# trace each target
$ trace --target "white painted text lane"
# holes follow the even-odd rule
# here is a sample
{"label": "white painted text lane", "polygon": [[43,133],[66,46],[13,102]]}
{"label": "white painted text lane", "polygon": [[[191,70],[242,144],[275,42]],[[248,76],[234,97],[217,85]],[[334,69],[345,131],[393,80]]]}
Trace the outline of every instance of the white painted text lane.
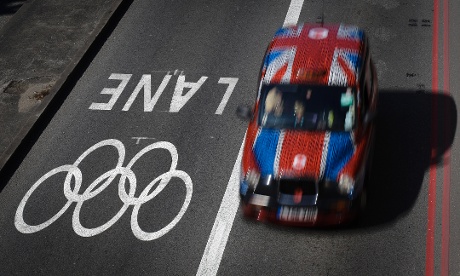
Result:
{"label": "white painted text lane", "polygon": [[[152,96],[152,78],[151,74],[143,74],[139,80],[136,86],[123,106],[122,111],[130,111],[139,94],[143,91],[143,112],[152,112],[166,88],[170,85],[173,76],[176,78],[176,73],[172,74],[168,71]],[[201,76],[196,82],[188,78],[186,82],[186,77],[182,72],[177,77],[168,112],[173,113],[178,113],[200,89],[205,83],[209,83],[208,76]],[[107,102],[93,102],[89,107],[90,110],[99,110],[108,111],[112,110],[129,82],[132,78],[132,74],[126,74],[112,73],[108,79],[121,81],[116,88],[105,88],[99,93],[102,95],[111,95]],[[221,116],[233,92],[239,79],[228,77],[220,77],[217,83],[217,87],[214,82],[213,89],[220,91],[217,93],[213,93],[213,95],[222,95],[222,98],[214,114]],[[224,86],[220,85],[227,85],[225,92],[220,94]],[[213,83],[208,84],[213,86]]]}

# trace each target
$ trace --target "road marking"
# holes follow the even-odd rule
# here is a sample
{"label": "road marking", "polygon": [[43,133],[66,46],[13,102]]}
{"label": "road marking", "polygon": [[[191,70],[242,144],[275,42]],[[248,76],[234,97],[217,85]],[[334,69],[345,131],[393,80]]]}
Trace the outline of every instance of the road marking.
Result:
{"label": "road marking", "polygon": [[119,80],[121,81],[118,87],[116,88],[104,88],[101,92],[100,94],[103,94],[112,95],[108,103],[92,103],[89,108],[89,109],[96,110],[111,110],[126,86],[130,79],[132,75],[133,74],[118,74],[114,73],[108,78],[111,79]]}
{"label": "road marking", "polygon": [[[206,76],[202,76],[196,83],[194,82],[185,82],[185,75],[180,75],[178,78],[171,103],[170,108],[170,112],[179,112],[180,110],[187,102],[198,90],[208,77]],[[183,93],[184,88],[188,88],[190,89],[184,96]]]}
{"label": "road marking", "polygon": [[237,159],[235,163],[221,204],[218,212],[210,235],[202,258],[196,275],[216,275],[220,264],[221,260],[233,223],[240,201],[238,193],[239,187],[239,181],[241,166],[240,167],[244,145],[244,141],[240,148]]}
{"label": "road marking", "polygon": [[[170,82],[173,75],[178,75],[173,95],[168,112],[173,113],[179,112],[204,84],[209,77],[203,76],[196,82],[186,82],[183,71],[175,70],[172,74],[168,71],[152,97],[152,78],[151,74],[143,74],[133,91],[124,105],[121,111],[129,111],[136,99],[143,89],[143,100],[144,104],[143,109],[144,112],[152,112],[159,99]],[[105,88],[99,93],[103,95],[110,95],[109,101],[105,103],[95,102],[91,103],[89,109],[94,110],[101,110],[108,111],[112,110],[117,101],[120,97],[123,91],[132,77],[132,74],[124,74],[112,73],[109,78],[112,80],[121,80],[117,88]],[[228,86],[224,94],[220,103],[215,112],[216,115],[221,115],[223,112],[233,92],[238,81],[238,78],[222,77],[218,80],[218,84],[227,84]],[[162,71],[153,71],[156,72],[164,72]]]}
{"label": "road marking", "polygon": [[291,25],[296,25],[298,21],[303,4],[304,0],[291,0],[291,2],[283,24],[283,27]]}
{"label": "road marking", "polygon": [[[434,276],[434,243],[435,235],[436,191],[436,176],[437,172],[436,168],[436,164],[432,164],[429,168],[428,204],[427,213],[426,249],[425,276]],[[432,109],[431,152],[431,158],[435,158],[438,153],[437,150],[437,141],[436,136],[438,132],[437,129],[437,110],[438,82],[438,22],[439,2],[438,0],[434,0],[433,21],[433,30],[432,53],[432,82],[433,98]]]}
{"label": "road marking", "polygon": [[153,109],[159,98],[165,89],[170,80],[172,75],[168,74],[164,76],[164,77],[160,85],[152,98],[151,93],[151,75],[143,75],[141,79],[125,104],[122,111],[128,111],[142,88],[144,89],[144,112],[151,112]]}
{"label": "road marking", "polygon": [[[73,164],[60,166],[48,172],[32,185],[21,201],[16,212],[14,223],[17,230],[25,235],[40,231],[49,226],[62,216],[73,203],[77,203],[72,216],[72,226],[75,233],[82,237],[89,237],[97,235],[108,229],[122,217],[130,205],[134,206],[131,217],[131,229],[136,238],[145,241],[149,241],[160,238],[167,233],[179,222],[189,206],[193,191],[193,185],[190,176],[184,171],[176,170],[178,159],[177,150],[173,144],[163,141],[154,143],[144,148],[133,157],[126,166],[123,166],[125,155],[125,148],[122,142],[114,139],[108,139],[95,144],[83,153]],[[186,186],[186,195],[182,206],[179,212],[170,223],[159,230],[154,232],[147,232],[142,230],[138,223],[138,213],[143,204],[155,198],[169,183],[172,177],[180,178]],[[53,217],[38,225],[29,225],[24,220],[24,209],[30,197],[39,186],[50,177],[62,172],[67,172],[64,184],[63,192],[68,201]],[[118,175],[121,175],[118,185],[119,197],[124,204],[114,217],[100,226],[93,228],[87,228],[82,225],[80,219],[80,211],[85,202],[95,197],[111,184]],[[131,168],[144,154],[155,149],[167,149],[171,156],[171,165],[169,170],[151,181],[138,197],[135,197],[137,182],[136,177]],[[77,167],[89,154],[102,147],[113,146],[118,151],[118,161],[115,168],[103,174],[93,181],[83,193],[79,193],[83,180],[82,171]],[[126,178],[128,178],[129,186],[129,192],[126,191]],[[155,185],[155,189],[151,191]]]}
{"label": "road marking", "polygon": [[223,97],[221,102],[218,107],[215,113],[216,114],[221,115],[235,87],[237,82],[238,82],[238,78],[220,78],[218,82],[220,84],[228,84],[228,87]]}
{"label": "road marking", "polygon": [[[242,143],[225,193],[214,223],[196,275],[216,275],[219,268],[223,253],[225,249],[237,210],[240,203],[240,199],[238,195],[242,153],[244,146],[245,136]],[[296,24],[298,20],[303,4],[303,0],[292,0],[289,7],[283,26],[290,24]]]}
{"label": "road marking", "polygon": [[140,142],[140,141],[144,140],[148,140],[148,139],[152,140],[156,140],[156,138],[146,137],[131,137],[131,139],[135,139],[136,140],[136,144],[137,146]]}
{"label": "road marking", "polygon": [[[441,276],[449,276],[449,254],[450,232],[450,176],[451,172],[450,167],[450,147],[447,145],[449,137],[451,137],[450,124],[450,116],[451,116],[449,107],[444,105],[445,109],[444,113],[446,120],[444,124],[445,131],[444,142],[444,146],[448,146],[443,160],[444,172],[443,180],[442,211],[441,258]],[[443,7],[443,66],[444,76],[443,89],[448,97],[450,94],[450,88],[449,53],[449,0],[443,0]]]}

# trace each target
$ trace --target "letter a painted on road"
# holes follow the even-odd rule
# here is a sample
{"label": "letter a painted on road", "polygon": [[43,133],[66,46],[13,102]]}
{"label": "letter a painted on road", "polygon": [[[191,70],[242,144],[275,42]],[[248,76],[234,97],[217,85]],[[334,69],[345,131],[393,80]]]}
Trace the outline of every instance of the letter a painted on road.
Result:
{"label": "letter a painted on road", "polygon": [[[185,82],[185,75],[180,75],[178,78],[171,103],[169,112],[179,112],[180,110],[197,91],[206,80],[207,78],[206,76],[202,76],[199,80],[199,81],[195,83],[193,82]],[[190,89],[184,96],[183,93],[184,88],[190,88]]]}

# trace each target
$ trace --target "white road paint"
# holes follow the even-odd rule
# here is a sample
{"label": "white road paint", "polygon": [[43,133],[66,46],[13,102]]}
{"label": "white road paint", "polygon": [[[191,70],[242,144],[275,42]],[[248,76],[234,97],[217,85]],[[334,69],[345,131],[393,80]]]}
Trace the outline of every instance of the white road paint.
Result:
{"label": "white road paint", "polygon": [[112,95],[108,103],[92,103],[89,108],[89,109],[96,110],[111,110],[126,86],[130,79],[132,75],[133,74],[119,74],[113,73],[108,79],[122,80],[117,88],[104,88],[101,92],[100,94],[103,94]]}
{"label": "white road paint", "polygon": [[131,139],[135,139],[136,141],[136,145],[138,144],[143,140],[156,140],[156,138],[146,137],[131,137]]}
{"label": "white road paint", "polygon": [[[71,165],[65,165],[55,168],[44,175],[30,188],[21,201],[16,212],[14,224],[17,230],[22,233],[27,234],[38,232],[46,228],[62,216],[72,203],[76,203],[72,218],[72,226],[75,233],[80,236],[85,237],[89,237],[97,235],[103,232],[109,228],[121,218],[130,205],[134,206],[131,217],[131,228],[134,235],[139,239],[145,241],[150,241],[159,238],[169,232],[180,220],[185,213],[191,201],[193,190],[192,180],[187,173],[176,169],[178,158],[178,154],[174,145],[168,142],[162,141],[151,144],[140,151],[130,160],[126,167],[123,167],[125,155],[125,148],[122,142],[114,139],[104,140],[94,145],[87,150]],[[155,198],[167,185],[173,176],[179,178],[184,182],[186,189],[186,195],[182,206],[179,212],[171,222],[160,230],[153,232],[146,232],[141,229],[138,223],[138,213],[143,204]],[[68,200],[64,206],[50,219],[38,225],[30,225],[25,222],[23,217],[25,207],[29,198],[42,183],[52,176],[62,172],[67,172],[64,184],[64,195]],[[118,193],[123,205],[116,215],[104,224],[94,228],[87,228],[82,225],[80,221],[80,211],[85,202],[95,197],[111,184],[117,175],[121,175],[118,186]],[[144,154],[155,149],[165,149],[169,151],[171,156],[171,165],[169,171],[162,174],[151,181],[138,197],[135,197],[137,182],[136,176],[131,168]],[[118,161],[115,168],[103,174],[91,183],[85,191],[80,195],[79,191],[82,185],[83,177],[78,165],[90,154],[96,150],[106,146],[112,146],[118,151]],[[129,185],[128,186],[130,191],[126,192],[126,178],[128,178]],[[72,179],[75,181],[72,190]],[[152,192],[151,189],[158,183],[156,187]]]}
{"label": "white road paint", "polygon": [[233,224],[234,218],[240,202],[240,198],[238,194],[239,187],[240,167],[244,143],[243,143],[240,148],[237,159],[235,163],[221,204],[218,212],[210,235],[202,258],[196,275],[216,275],[217,273],[228,238],[230,232]]}
{"label": "white road paint", "polygon": [[168,74],[164,76],[164,77],[160,85],[152,98],[151,93],[151,75],[143,75],[133,92],[124,106],[122,110],[124,111],[128,111],[137,96],[142,88],[144,89],[144,112],[151,112],[170,80],[172,75]]}
{"label": "white road paint", "polygon": [[291,0],[291,2],[283,24],[283,27],[291,25],[296,25],[298,21],[302,8],[304,0]]}
{"label": "white road paint", "polygon": [[[177,69],[172,73],[175,75],[176,75],[178,74],[183,75],[183,71]],[[168,72],[169,74],[169,71]]]}
{"label": "white road paint", "polygon": [[[209,276],[216,275],[223,255],[238,207],[240,203],[240,199],[238,194],[241,165],[242,151],[243,151],[245,138],[244,138],[237,157],[228,185],[218,212],[212,229],[203,255],[196,275],[204,275]],[[303,3],[303,0],[291,0],[290,6],[284,22],[283,26],[296,24],[300,15]]]}
{"label": "white road paint", "polygon": [[218,82],[220,84],[228,84],[227,90],[226,91],[215,113],[216,114],[221,115],[232,93],[233,92],[237,82],[238,82],[238,78],[220,78]]}
{"label": "white road paint", "polygon": [[[198,90],[208,77],[204,76],[201,77],[196,83],[192,82],[185,82],[185,75],[180,75],[178,78],[171,103],[170,108],[170,112],[179,112],[180,110],[187,102]],[[184,88],[188,88],[190,89],[184,96],[183,93]]]}
{"label": "white road paint", "polygon": [[[207,76],[203,76],[196,82],[186,82],[182,71],[176,70],[173,72],[167,71],[167,72],[152,98],[152,78],[151,74],[143,74],[140,79],[135,88],[124,105],[121,111],[129,111],[132,105],[142,90],[144,93],[144,112],[152,112],[159,99],[170,82],[173,75],[175,76],[178,74],[177,80],[174,91],[169,110],[170,113],[178,113],[182,108],[200,88],[208,78]],[[100,94],[112,95],[107,103],[92,103],[89,108],[92,110],[112,110],[115,104],[119,98],[132,76],[132,74],[124,74],[112,73],[109,79],[121,80],[121,82],[117,88],[104,88]],[[218,107],[214,114],[220,115],[222,114],[235,88],[238,78],[222,77],[218,80],[218,84],[227,84],[228,86]],[[184,89],[189,89],[185,94],[184,93]]]}

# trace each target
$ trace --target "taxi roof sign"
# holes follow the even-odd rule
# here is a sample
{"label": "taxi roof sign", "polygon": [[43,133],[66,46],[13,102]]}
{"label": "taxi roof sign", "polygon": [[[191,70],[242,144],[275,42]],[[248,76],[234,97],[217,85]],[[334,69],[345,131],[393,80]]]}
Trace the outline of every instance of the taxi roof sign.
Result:
{"label": "taxi roof sign", "polygon": [[329,31],[328,29],[324,28],[313,28],[309,30],[308,37],[312,39],[323,39],[327,38]]}

